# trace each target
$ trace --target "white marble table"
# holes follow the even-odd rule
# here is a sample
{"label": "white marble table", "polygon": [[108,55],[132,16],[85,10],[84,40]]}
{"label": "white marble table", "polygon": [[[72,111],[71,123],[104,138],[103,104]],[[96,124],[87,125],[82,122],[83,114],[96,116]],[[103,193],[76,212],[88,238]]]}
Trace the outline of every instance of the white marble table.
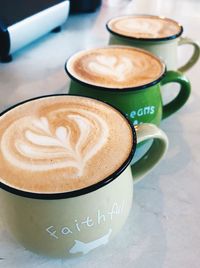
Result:
{"label": "white marble table", "polygon": [[[142,181],[135,186],[134,203],[132,211],[125,226],[119,235],[110,242],[107,246],[95,251],[88,255],[77,259],[69,260],[54,260],[38,256],[24,249],[16,243],[6,230],[0,218],[0,268],[40,268],[58,268],[62,267],[85,268],[111,267],[122,268],[200,268],[200,262],[200,138],[200,60],[187,74],[192,84],[192,94],[186,105],[173,116],[162,122],[161,127],[168,135],[170,142],[169,150],[164,160]],[[105,45],[109,39],[104,25],[109,18],[119,14],[140,13],[158,14],[173,18],[181,22],[184,26],[186,35],[200,40],[200,0],[170,0],[166,1],[158,0],[139,0],[127,1],[107,0],[97,12],[92,14],[78,15],[71,16],[66,23],[61,33],[48,35],[18,52],[14,56],[14,61],[8,64],[0,64],[0,110],[25,99],[41,95],[67,92],[69,82],[64,71],[64,65],[66,58],[74,52],[89,47]],[[180,51],[180,62],[184,61],[191,52],[187,46]]]}

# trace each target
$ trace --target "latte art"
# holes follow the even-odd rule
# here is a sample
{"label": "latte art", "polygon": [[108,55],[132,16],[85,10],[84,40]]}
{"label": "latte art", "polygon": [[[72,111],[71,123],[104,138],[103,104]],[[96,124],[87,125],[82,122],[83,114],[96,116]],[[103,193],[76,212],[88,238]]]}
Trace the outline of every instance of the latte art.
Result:
{"label": "latte art", "polygon": [[107,57],[103,55],[99,55],[93,61],[89,62],[88,67],[88,69],[92,72],[97,74],[98,75],[103,75],[110,76],[113,80],[120,81],[125,81],[126,79],[126,73],[130,73],[132,71],[133,67],[133,65],[130,59],[119,55],[118,57],[113,56]]}
{"label": "latte art", "polygon": [[88,84],[103,87],[109,88],[120,89],[134,87],[144,85],[156,80],[161,76],[164,71],[164,67],[160,61],[156,57],[149,53],[145,51],[138,49],[129,47],[117,46],[108,46],[108,47],[93,49],[80,52],[76,54],[69,59],[67,63],[67,70],[70,75],[79,80]]}
{"label": "latte art", "polygon": [[[106,122],[94,113],[82,110],[77,111],[74,109],[66,109],[61,110],[64,115],[65,121],[65,125],[58,126],[53,130],[50,129],[50,123],[46,117],[42,117],[37,119],[32,119],[32,117],[25,117],[18,120],[7,129],[2,137],[1,145],[2,153],[9,162],[19,168],[32,171],[41,171],[59,169],[67,167],[75,168],[74,174],[70,174],[71,177],[78,177],[82,175],[87,161],[95,155],[98,151],[106,142],[109,131]],[[20,126],[20,130],[24,135],[18,137],[19,125]],[[61,111],[57,110],[55,115],[51,114],[53,116],[59,115]],[[18,136],[14,139],[13,135]],[[77,135],[76,139],[74,139],[75,135]]]}
{"label": "latte art", "polygon": [[142,15],[137,15],[133,16],[128,16],[118,17],[111,20],[109,22],[107,25],[109,29],[115,33],[117,33],[128,37],[141,38],[163,38],[171,36],[178,34],[181,30],[181,27],[177,22],[170,19],[156,16]]}
{"label": "latte art", "polygon": [[1,126],[0,135],[0,177],[2,182],[18,189],[42,193],[63,192],[80,189],[96,183],[110,175],[122,165],[129,156],[132,146],[132,131],[126,119],[117,111],[113,108],[101,102],[88,98],[72,96],[57,96],[37,99],[18,106],[3,115],[0,119]]}

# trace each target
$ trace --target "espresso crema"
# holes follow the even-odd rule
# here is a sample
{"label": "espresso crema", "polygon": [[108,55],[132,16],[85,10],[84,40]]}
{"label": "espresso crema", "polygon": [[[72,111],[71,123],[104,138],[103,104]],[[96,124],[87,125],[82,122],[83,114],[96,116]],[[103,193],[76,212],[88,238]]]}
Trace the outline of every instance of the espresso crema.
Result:
{"label": "espresso crema", "polygon": [[136,87],[148,84],[156,80],[163,74],[164,70],[164,66],[162,62],[155,56],[143,50],[126,46],[108,46],[106,47],[87,50],[79,52],[73,55],[67,62],[66,68],[69,74],[76,79],[87,84],[97,86],[108,88],[120,89]]}
{"label": "espresso crema", "polygon": [[143,15],[139,15],[135,16],[128,16],[118,17],[113,19],[109,21],[107,25],[109,29],[115,33],[117,33],[124,36],[136,38],[146,38],[144,39],[153,38],[164,38],[176,35],[181,32],[181,26],[175,21],[167,18],[155,16]]}
{"label": "espresso crema", "polygon": [[16,107],[3,114],[0,118],[1,127],[0,132],[0,178],[2,183],[14,188],[29,192],[42,193],[56,193],[72,191],[86,187],[99,182],[119,169],[128,158],[132,150],[133,144],[133,135],[132,130],[127,120],[118,111],[104,103],[91,99],[83,97],[71,96],[52,96],[29,101]]}

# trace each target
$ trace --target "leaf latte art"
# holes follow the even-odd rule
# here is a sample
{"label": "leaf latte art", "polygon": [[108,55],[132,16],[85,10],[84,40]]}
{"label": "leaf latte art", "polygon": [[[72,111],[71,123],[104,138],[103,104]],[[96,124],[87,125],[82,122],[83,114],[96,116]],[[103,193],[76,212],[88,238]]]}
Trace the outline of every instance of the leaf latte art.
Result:
{"label": "leaf latte art", "polygon": [[[81,176],[83,172],[86,162],[96,154],[106,142],[109,130],[105,121],[97,115],[89,111],[81,110],[77,111],[72,109],[64,110],[55,112],[56,116],[61,112],[65,114],[65,120],[63,125],[56,126],[55,129],[51,129],[50,123],[46,117],[35,119],[27,117],[22,118],[12,124],[5,132],[2,138],[1,146],[3,154],[8,161],[20,168],[35,171],[42,171],[69,167],[77,169],[76,170],[75,176]],[[17,131],[19,125],[23,135],[15,139],[13,137]],[[78,136],[74,139],[77,132]]]}

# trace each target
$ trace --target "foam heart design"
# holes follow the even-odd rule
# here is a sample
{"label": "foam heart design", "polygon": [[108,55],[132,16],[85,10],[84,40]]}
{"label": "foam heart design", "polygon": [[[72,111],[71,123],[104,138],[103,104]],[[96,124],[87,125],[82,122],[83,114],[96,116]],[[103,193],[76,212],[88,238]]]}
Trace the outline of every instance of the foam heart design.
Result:
{"label": "foam heart design", "polygon": [[133,69],[133,64],[129,58],[124,56],[120,56],[116,57],[117,56],[112,56],[98,55],[96,58],[91,60],[88,65],[90,72],[93,72],[100,76],[105,76],[116,81],[122,81],[126,80],[127,75],[131,73]]}
{"label": "foam heart design", "polygon": [[108,67],[113,66],[117,63],[117,58],[113,56],[98,55],[96,58],[98,63],[99,63]]}

